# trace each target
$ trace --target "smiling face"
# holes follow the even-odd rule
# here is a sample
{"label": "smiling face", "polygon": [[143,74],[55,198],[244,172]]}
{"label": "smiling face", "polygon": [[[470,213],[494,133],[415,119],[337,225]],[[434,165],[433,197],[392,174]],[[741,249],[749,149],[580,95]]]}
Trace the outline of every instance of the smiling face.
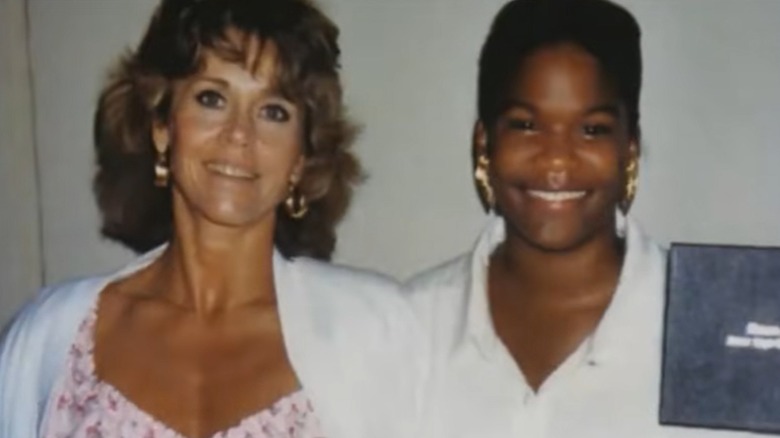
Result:
{"label": "smiling face", "polygon": [[523,61],[508,92],[505,109],[491,128],[477,127],[477,149],[489,149],[491,184],[495,193],[497,208],[505,218],[510,232],[530,245],[543,250],[560,251],[575,248],[599,235],[614,236],[615,207],[624,194],[625,168],[631,154],[637,154],[637,149],[629,134],[626,111],[602,74],[596,59],[578,46],[563,44],[539,48]]}
{"label": "smiling face", "polygon": [[289,184],[299,181],[303,163],[303,113],[296,105],[282,96],[275,82],[277,62],[274,44],[265,44],[262,51],[255,50],[260,41],[253,41],[247,53],[259,53],[258,58],[242,63],[229,62],[209,51],[203,54],[203,67],[196,73],[175,83],[169,120],[154,127],[154,142],[159,151],[169,147],[174,201],[174,215],[189,214],[218,225],[234,227],[249,226],[265,220],[273,221],[276,208],[288,194]]}

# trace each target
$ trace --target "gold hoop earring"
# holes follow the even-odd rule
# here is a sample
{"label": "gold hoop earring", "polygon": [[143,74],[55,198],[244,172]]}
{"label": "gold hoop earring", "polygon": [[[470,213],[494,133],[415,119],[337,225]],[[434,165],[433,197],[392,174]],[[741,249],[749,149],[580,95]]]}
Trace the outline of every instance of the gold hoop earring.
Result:
{"label": "gold hoop earring", "polygon": [[638,163],[635,158],[630,160],[630,161],[626,168],[626,183],[624,196],[620,206],[624,214],[627,214],[634,200],[636,194],[638,182]]}
{"label": "gold hoop earring", "polygon": [[477,164],[475,169],[474,176],[477,183],[482,200],[489,210],[495,209],[495,202],[494,193],[491,185],[490,184],[488,172],[489,160],[484,154],[480,154],[477,160]]}
{"label": "gold hoop earring", "polygon": [[157,158],[154,167],[154,172],[155,176],[154,181],[155,186],[163,188],[168,186],[170,181],[170,168],[168,164],[168,159],[166,151],[157,151]]}
{"label": "gold hoop earring", "polygon": [[290,183],[289,192],[285,202],[286,213],[293,219],[301,219],[308,213],[308,203],[306,198],[293,183]]}

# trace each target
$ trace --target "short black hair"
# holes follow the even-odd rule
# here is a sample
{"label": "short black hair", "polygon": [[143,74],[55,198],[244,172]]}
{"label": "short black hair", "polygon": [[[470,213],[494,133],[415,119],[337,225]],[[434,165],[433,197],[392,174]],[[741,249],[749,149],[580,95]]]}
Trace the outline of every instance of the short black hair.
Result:
{"label": "short black hair", "polygon": [[640,40],[641,32],[639,25],[633,15],[625,9],[607,0],[513,0],[506,4],[495,18],[480,55],[478,81],[478,116],[480,121],[488,127],[492,126],[499,116],[504,106],[507,92],[522,62],[539,48],[562,43],[571,43],[581,47],[596,58],[602,71],[627,110],[630,134],[639,139],[639,105],[642,77],[642,66]]}

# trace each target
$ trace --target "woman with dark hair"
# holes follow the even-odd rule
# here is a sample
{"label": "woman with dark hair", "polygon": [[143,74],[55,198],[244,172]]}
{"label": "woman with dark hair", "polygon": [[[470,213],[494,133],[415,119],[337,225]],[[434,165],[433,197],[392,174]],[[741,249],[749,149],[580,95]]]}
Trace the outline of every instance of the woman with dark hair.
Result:
{"label": "woman with dark hair", "polygon": [[377,275],[326,264],[335,246],[335,225],[345,211],[360,169],[349,148],[354,131],[345,116],[338,70],[337,28],[307,0],[162,0],[138,48],[122,58],[101,95],[94,122],[98,170],[94,183],[105,235],[144,255],[116,273],[51,287],[21,311],[7,331],[0,346],[0,437],[323,437],[391,437],[411,435],[420,355],[415,349],[411,314],[394,283]]}
{"label": "woman with dark hair", "polygon": [[478,115],[473,136],[475,180],[484,203],[491,212],[488,223],[471,252],[413,279],[408,286],[425,325],[434,354],[422,437],[492,437],[620,437],[702,436],[713,432],[659,427],[658,419],[664,299],[665,251],[650,240],[628,214],[636,191],[640,147],[639,106],[642,70],[639,25],[628,11],[606,0],[514,0],[505,5],[496,17],[480,55],[478,87]]}

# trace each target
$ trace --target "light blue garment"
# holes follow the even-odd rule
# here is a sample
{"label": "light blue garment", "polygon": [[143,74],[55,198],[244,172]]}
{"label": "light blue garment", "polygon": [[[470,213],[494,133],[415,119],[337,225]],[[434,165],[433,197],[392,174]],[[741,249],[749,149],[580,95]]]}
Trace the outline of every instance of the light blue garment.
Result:
{"label": "light blue garment", "polygon": [[6,330],[0,349],[0,437],[37,437],[39,424],[52,386],[65,362],[67,352],[76,333],[78,325],[85,315],[85,311],[93,302],[99,287],[103,282],[101,278],[93,278],[43,290],[37,299],[25,306]]}
{"label": "light blue garment", "polygon": [[[376,274],[300,258],[290,261],[275,253],[274,272],[278,303],[287,352],[300,383],[310,398],[326,435],[330,438],[406,438],[414,435],[420,404],[422,372],[425,368],[416,322],[396,283]],[[74,340],[79,326],[107,284],[137,271],[155,260],[164,248],[160,248],[141,257],[122,270],[107,276],[88,278],[45,289],[36,299],[23,308],[6,331],[0,346],[0,438],[34,438],[39,436],[51,391],[65,367],[67,352]]]}

